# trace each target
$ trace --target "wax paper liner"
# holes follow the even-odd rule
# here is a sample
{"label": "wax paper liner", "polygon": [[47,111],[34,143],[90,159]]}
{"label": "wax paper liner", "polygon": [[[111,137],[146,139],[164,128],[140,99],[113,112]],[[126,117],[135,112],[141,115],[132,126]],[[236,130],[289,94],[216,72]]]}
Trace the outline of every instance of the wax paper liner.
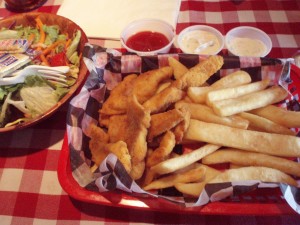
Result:
{"label": "wax paper liner", "polygon": [[[79,185],[93,191],[111,191],[118,189],[129,192],[133,195],[150,195],[160,197],[172,202],[190,207],[204,205],[210,202],[222,200],[229,196],[244,193],[262,187],[276,187],[280,186],[284,197],[292,208],[300,214],[300,189],[283,184],[263,183],[259,181],[248,181],[206,185],[205,189],[197,199],[188,198],[179,193],[173,188],[169,188],[153,192],[146,192],[140,188],[136,182],[134,182],[126,172],[123,166],[117,159],[115,155],[111,154],[106,158],[95,172],[91,173],[90,167],[94,165],[91,159],[91,153],[89,149],[89,138],[86,134],[87,127],[91,124],[98,124],[98,120],[99,116],[98,111],[109,94],[110,90],[127,75],[133,73],[141,73],[153,69],[168,65],[168,57],[173,56],[189,68],[195,65],[207,56],[180,54],[167,54],[141,57],[133,54],[124,54],[112,49],[105,49],[97,45],[86,44],[84,52],[84,60],[90,72],[88,79],[78,95],[73,98],[69,105],[67,121],[67,128],[72,174]],[[224,56],[224,64],[222,68],[208,80],[208,83],[212,83],[225,75],[240,69],[247,71],[251,76],[253,81],[269,78],[272,82],[277,84],[282,70],[282,60],[266,58],[252,58],[246,57]],[[290,110],[300,110],[298,99],[297,94],[281,102],[279,106],[287,108]],[[291,93],[296,93],[295,87],[292,87]]]}

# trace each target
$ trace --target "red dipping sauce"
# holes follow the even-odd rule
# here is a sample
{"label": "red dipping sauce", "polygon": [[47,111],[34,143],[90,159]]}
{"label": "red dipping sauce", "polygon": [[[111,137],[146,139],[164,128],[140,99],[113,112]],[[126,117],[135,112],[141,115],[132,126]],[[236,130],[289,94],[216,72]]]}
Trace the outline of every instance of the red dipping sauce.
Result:
{"label": "red dipping sauce", "polygon": [[135,34],[128,38],[126,44],[128,47],[137,51],[141,51],[146,52],[157,50],[162,48],[167,45],[168,45],[169,41],[166,36],[158,32],[144,31]]}

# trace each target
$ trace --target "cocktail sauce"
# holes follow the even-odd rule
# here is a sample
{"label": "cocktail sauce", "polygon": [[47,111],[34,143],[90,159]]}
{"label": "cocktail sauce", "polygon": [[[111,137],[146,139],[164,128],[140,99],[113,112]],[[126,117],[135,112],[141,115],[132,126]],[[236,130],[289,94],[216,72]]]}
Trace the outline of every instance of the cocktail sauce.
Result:
{"label": "cocktail sauce", "polygon": [[157,50],[162,48],[167,45],[168,45],[169,41],[167,37],[161,33],[157,32],[146,31],[142,31],[135,34],[128,38],[126,44],[128,47],[137,51],[141,51],[146,52]]}

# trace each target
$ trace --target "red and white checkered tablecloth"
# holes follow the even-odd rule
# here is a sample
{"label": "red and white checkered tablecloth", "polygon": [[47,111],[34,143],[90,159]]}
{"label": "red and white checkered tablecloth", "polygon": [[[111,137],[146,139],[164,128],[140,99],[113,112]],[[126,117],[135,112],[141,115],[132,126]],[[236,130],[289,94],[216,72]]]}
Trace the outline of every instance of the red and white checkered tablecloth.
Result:
{"label": "red and white checkered tablecloth", "polygon": [[[63,225],[102,224],[106,223],[125,224],[224,224],[232,225],[279,224],[300,224],[300,215],[294,214],[268,217],[260,216],[222,216],[155,212],[121,208],[116,208],[82,202],[69,197],[62,189],[58,181],[57,174],[58,161],[65,133],[67,104],[62,109],[50,118],[28,129],[8,133],[0,134],[0,225],[30,225],[35,224],[52,225],[56,224]],[[242,25],[248,25],[258,27],[270,35],[273,43],[273,48],[268,57],[276,58],[289,58],[299,50],[300,42],[300,1],[296,0],[290,1],[283,1],[259,0],[255,1],[245,0],[213,0],[204,0],[198,1],[182,0],[176,31],[178,33],[187,26],[197,24],[205,24],[216,27],[224,36],[231,28]],[[48,0],[45,5],[35,11],[56,13],[63,0]],[[104,47],[115,48],[123,51],[119,41],[95,40],[90,39],[90,43],[95,43]],[[4,18],[14,14],[5,9],[4,1],[0,0],[0,18]],[[174,51],[179,51],[176,47]],[[226,50],[222,53],[226,55]]]}

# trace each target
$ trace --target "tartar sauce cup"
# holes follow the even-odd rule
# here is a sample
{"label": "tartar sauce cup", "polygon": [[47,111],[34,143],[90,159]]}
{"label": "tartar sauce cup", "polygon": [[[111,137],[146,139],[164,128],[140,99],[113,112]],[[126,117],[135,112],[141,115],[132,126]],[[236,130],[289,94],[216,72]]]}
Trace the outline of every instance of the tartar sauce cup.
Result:
{"label": "tartar sauce cup", "polygon": [[[121,33],[120,39],[122,45],[128,52],[132,52],[142,56],[151,55],[155,55],[161,53],[168,53],[172,46],[175,39],[175,29],[168,23],[162,20],[148,18],[150,19],[142,19],[134,21],[129,24],[125,27]],[[157,44],[162,41],[161,45]]]}
{"label": "tartar sauce cup", "polygon": [[210,26],[204,25],[195,25],[186,28],[180,32],[177,39],[177,43],[182,52],[189,54],[211,55],[215,55],[217,54],[223,49],[224,45],[224,38],[220,31]]}
{"label": "tartar sauce cup", "polygon": [[241,26],[232,29],[226,34],[225,39],[225,45],[230,55],[250,57],[263,57],[267,56],[270,52],[272,48],[272,42],[269,36],[263,31],[257,28],[249,26]]}

